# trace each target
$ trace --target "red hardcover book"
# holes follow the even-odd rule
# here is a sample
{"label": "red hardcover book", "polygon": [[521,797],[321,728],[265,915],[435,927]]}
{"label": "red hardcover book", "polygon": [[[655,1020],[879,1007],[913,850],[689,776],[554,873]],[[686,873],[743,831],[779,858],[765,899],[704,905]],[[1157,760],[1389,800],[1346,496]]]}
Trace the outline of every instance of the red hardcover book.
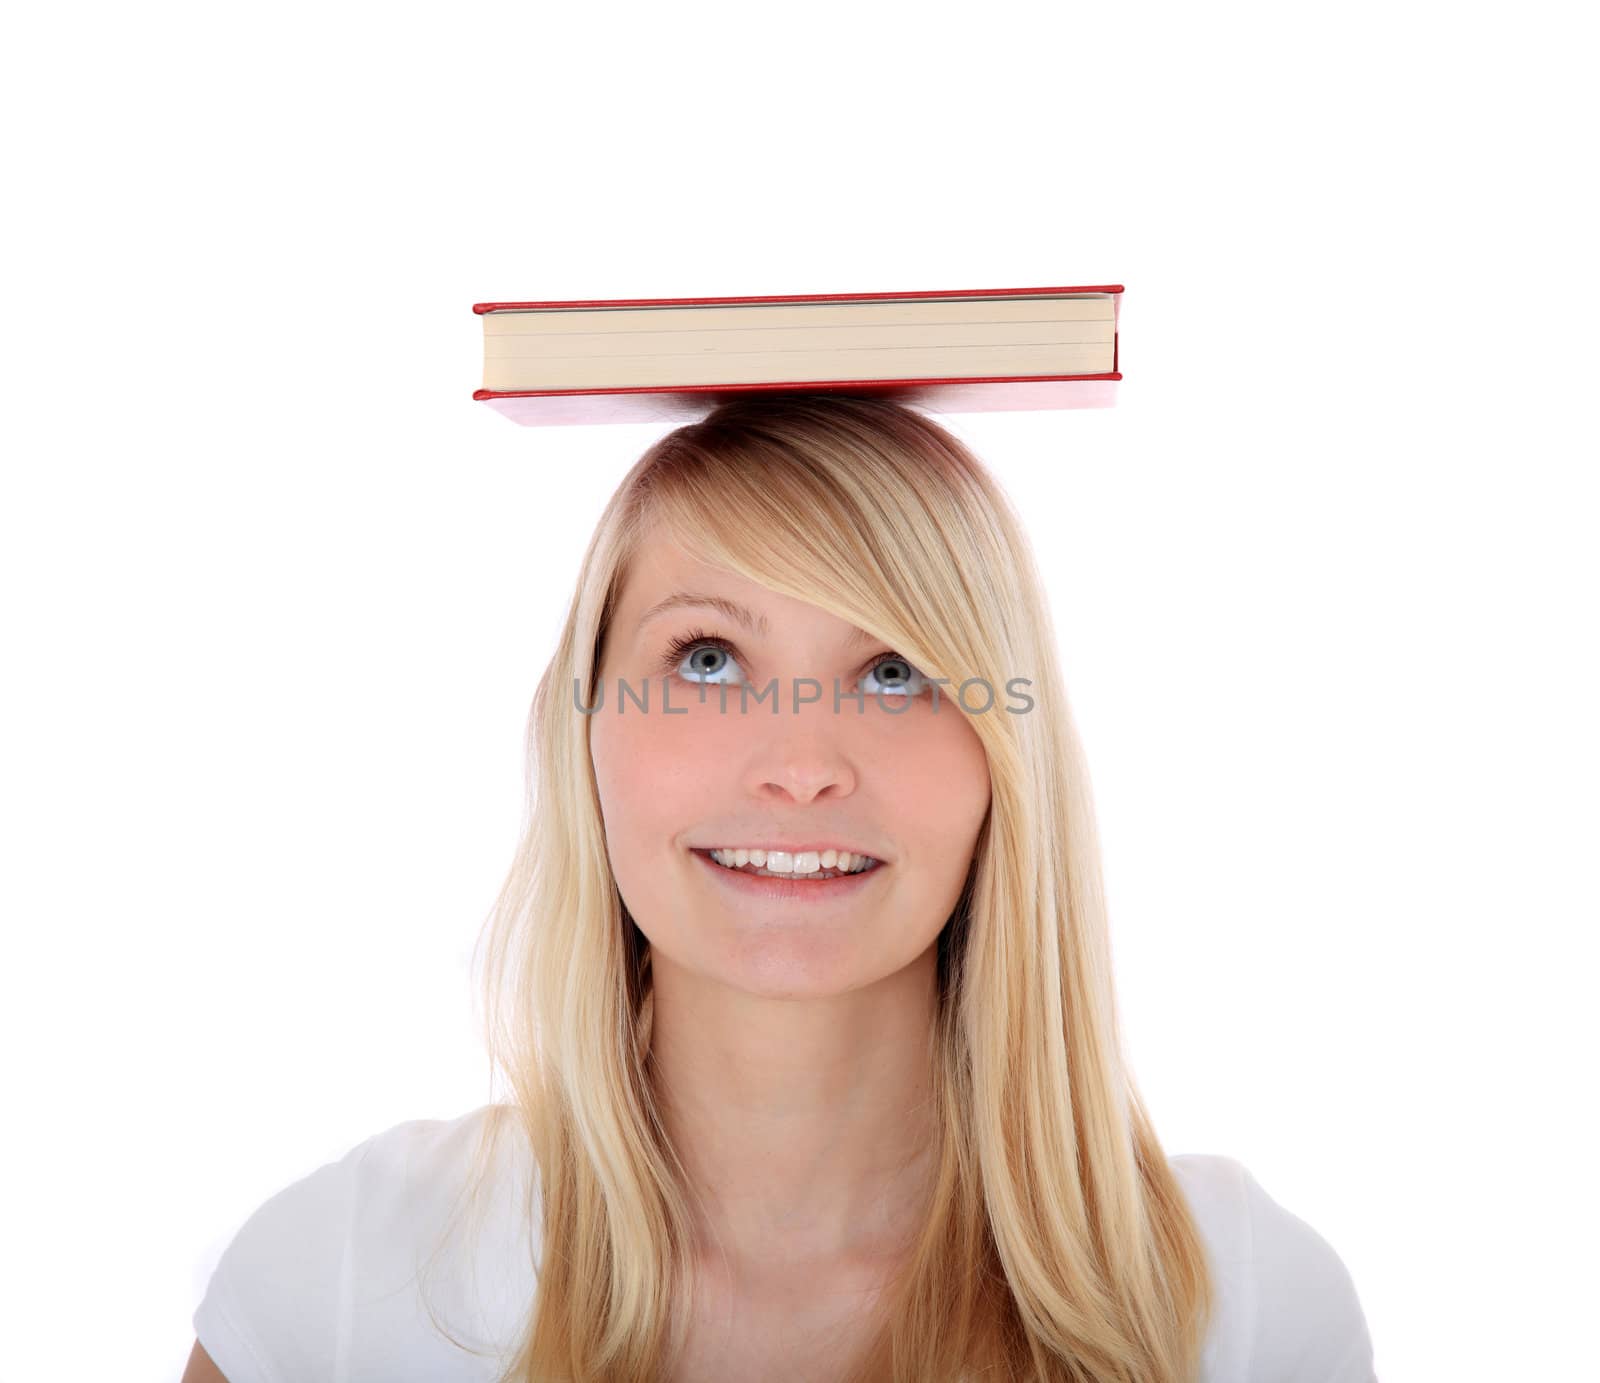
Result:
{"label": "red hardcover book", "polygon": [[[485,386],[472,395],[520,425],[549,425],[696,421],[725,399],[747,392],[831,392],[891,397],[934,412],[950,413],[1113,406],[1118,381],[1120,285],[744,297],[476,303],[472,310],[485,318]],[[865,306],[859,324],[831,312],[821,345],[807,314],[786,308],[805,305]],[[518,378],[560,381],[562,387],[510,387]],[[780,308],[774,312],[704,314],[703,309]],[[952,374],[939,368],[958,354],[967,368]],[[890,368],[888,379],[865,367]],[[510,314],[552,314],[548,319]]]}

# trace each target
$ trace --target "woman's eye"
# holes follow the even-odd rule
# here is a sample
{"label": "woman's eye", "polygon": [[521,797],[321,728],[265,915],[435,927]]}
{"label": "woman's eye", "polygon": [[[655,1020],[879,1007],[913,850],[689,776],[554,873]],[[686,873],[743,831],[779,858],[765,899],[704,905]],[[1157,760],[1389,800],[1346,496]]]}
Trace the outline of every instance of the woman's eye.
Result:
{"label": "woman's eye", "polygon": [[[664,663],[664,670],[675,674],[691,684],[719,685],[740,685],[746,680],[735,657],[734,647],[721,637],[696,631],[671,642]],[[915,696],[931,685],[923,673],[901,655],[889,654],[878,659],[862,677],[864,688],[868,695]]]}
{"label": "woman's eye", "polygon": [[[738,665],[733,659],[731,649],[721,641],[702,637],[683,640],[674,644],[670,656],[679,659],[675,670],[686,680],[692,683],[739,685],[745,679],[736,672]],[[735,670],[735,675],[727,675],[729,669]]]}
{"label": "woman's eye", "polygon": [[890,655],[876,662],[866,675],[866,680],[876,680],[880,686],[866,688],[869,694],[917,695],[929,685],[924,675],[911,663],[898,655]]}

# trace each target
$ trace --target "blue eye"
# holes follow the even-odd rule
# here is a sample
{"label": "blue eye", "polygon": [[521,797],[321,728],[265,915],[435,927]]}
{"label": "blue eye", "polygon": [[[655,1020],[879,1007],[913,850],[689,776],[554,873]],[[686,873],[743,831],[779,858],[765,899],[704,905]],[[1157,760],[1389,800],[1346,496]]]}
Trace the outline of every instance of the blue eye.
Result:
{"label": "blue eye", "polygon": [[[729,641],[701,630],[695,630],[671,640],[661,663],[660,673],[680,676],[690,684],[719,685],[741,685],[745,679],[735,658],[737,651]],[[889,653],[878,657],[863,675],[862,680],[879,684],[863,687],[867,694],[875,696],[916,696],[931,685],[921,671],[899,654]]]}
{"label": "blue eye", "polygon": [[[713,685],[725,682],[731,686],[743,683],[743,676],[725,678],[718,675],[727,669],[739,666],[733,660],[733,646],[720,638],[696,631],[671,641],[666,661],[669,670],[675,672],[691,683]],[[693,665],[687,674],[683,669],[685,661]]]}
{"label": "blue eye", "polygon": [[866,675],[868,679],[879,680],[882,686],[865,688],[869,694],[917,695],[929,685],[924,675],[911,662],[896,654],[889,654],[875,662]]}

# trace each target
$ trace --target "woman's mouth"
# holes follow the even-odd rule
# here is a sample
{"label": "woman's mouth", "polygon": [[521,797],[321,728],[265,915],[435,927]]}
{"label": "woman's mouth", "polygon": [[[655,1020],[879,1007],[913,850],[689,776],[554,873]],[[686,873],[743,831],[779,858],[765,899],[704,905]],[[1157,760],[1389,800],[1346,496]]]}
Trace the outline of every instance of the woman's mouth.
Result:
{"label": "woman's mouth", "polygon": [[[861,891],[886,865],[869,857],[843,854],[844,872],[840,871],[841,856],[836,852],[778,852],[693,849],[691,853],[699,857],[723,885],[746,897],[793,901],[821,902],[846,897]],[[827,868],[821,862],[833,856]],[[738,863],[741,854],[746,858],[743,864]]]}

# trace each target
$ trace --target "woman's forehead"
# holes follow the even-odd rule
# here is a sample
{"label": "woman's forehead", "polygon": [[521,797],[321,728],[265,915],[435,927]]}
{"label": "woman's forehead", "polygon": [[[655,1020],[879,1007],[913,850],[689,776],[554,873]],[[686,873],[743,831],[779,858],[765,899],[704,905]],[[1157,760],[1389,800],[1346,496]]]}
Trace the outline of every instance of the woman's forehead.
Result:
{"label": "woman's forehead", "polygon": [[739,581],[743,578],[706,563],[683,546],[674,534],[657,525],[645,533],[624,565],[622,588],[655,586],[723,580]]}
{"label": "woman's forehead", "polygon": [[675,595],[708,594],[750,606],[784,599],[778,593],[738,573],[710,563],[693,553],[668,531],[658,529],[645,535],[622,568],[617,603],[618,613],[628,612],[636,622],[651,607]]}
{"label": "woman's forehead", "polygon": [[810,602],[773,590],[738,573],[707,563],[668,540],[647,549],[641,547],[628,571],[613,615],[617,635],[625,640],[646,633],[661,612],[684,607],[716,611],[733,624],[758,637],[771,636],[778,628],[813,627],[822,637],[835,639],[853,648],[873,641],[870,633]]}

